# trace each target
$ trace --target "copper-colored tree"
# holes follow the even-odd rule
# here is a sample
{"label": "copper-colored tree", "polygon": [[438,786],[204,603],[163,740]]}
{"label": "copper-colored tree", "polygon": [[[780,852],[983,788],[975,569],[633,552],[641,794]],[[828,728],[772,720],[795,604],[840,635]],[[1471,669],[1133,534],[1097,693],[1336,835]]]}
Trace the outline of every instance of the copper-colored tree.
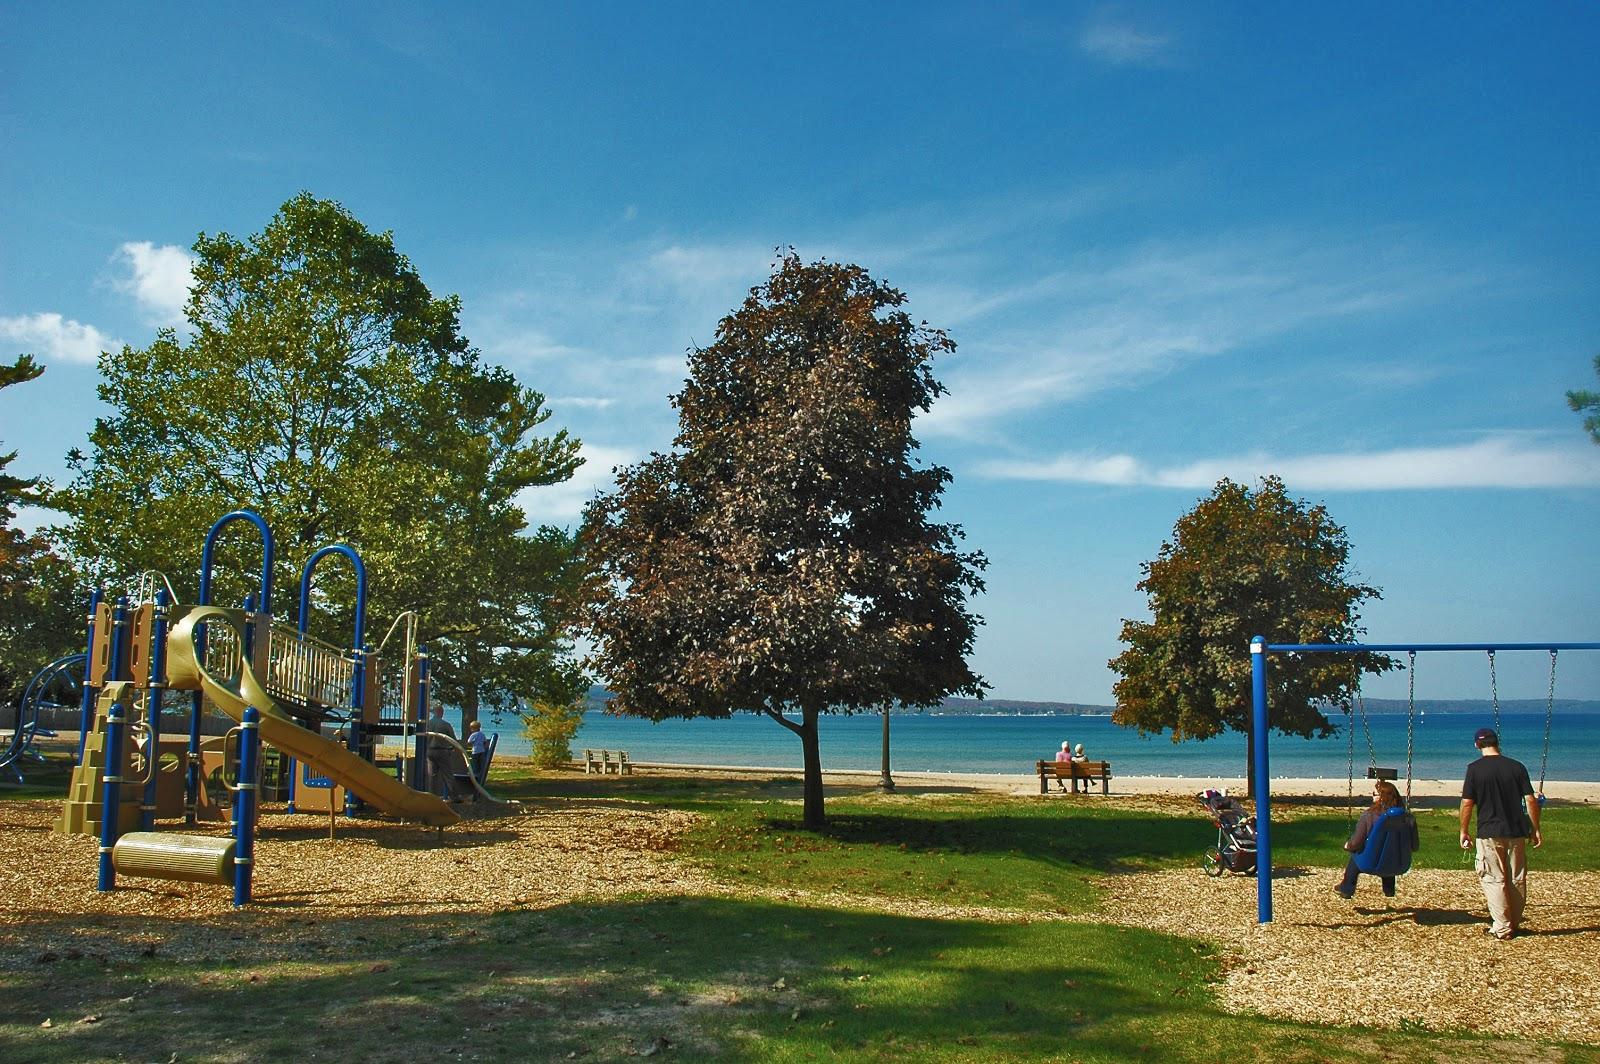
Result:
{"label": "copper-colored tree", "polygon": [[[1228,729],[1251,733],[1252,702],[1249,640],[1259,634],[1270,643],[1351,643],[1360,636],[1359,604],[1380,597],[1379,589],[1349,579],[1347,535],[1322,506],[1291,499],[1280,479],[1266,476],[1255,490],[1226,479],[1177,522],[1171,542],[1163,543],[1157,559],[1142,566],[1146,577],[1136,586],[1148,595],[1152,621],[1124,620],[1120,640],[1129,647],[1108,664],[1120,677],[1114,688],[1116,722],[1146,733],[1170,729],[1174,741],[1210,738]],[[1271,726],[1282,733],[1302,736],[1329,735],[1335,730],[1320,706],[1348,707],[1360,672],[1385,672],[1393,663],[1380,653],[1277,655],[1269,673]],[[1246,775],[1254,792],[1253,735],[1247,746]]]}
{"label": "copper-colored tree", "polygon": [[616,489],[589,505],[582,539],[593,573],[586,624],[596,647],[589,663],[615,694],[612,710],[655,720],[761,711],[800,738],[804,762],[804,823],[814,829],[825,823],[818,737],[819,716],[894,704],[929,707],[951,693],[981,694],[983,683],[966,665],[979,620],[967,608],[967,595],[981,591],[982,554],[957,550],[961,529],[927,519],[951,476],[947,469],[913,464],[912,418],[943,392],[928,363],[955,346],[942,331],[916,324],[900,309],[905,297],[854,265],[802,262],[791,251],[739,309],[720,321],[714,344],[690,352],[690,378],[674,400],[681,421],[673,452],[618,471]]}

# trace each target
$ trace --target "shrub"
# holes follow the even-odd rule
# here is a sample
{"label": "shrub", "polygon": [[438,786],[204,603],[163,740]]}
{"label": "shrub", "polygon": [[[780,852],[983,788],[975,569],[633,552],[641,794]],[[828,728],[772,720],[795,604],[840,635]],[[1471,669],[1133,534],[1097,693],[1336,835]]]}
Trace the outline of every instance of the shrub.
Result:
{"label": "shrub", "polygon": [[530,743],[532,760],[535,766],[541,768],[559,767],[572,759],[571,742],[578,730],[584,708],[581,700],[566,704],[558,704],[536,699],[532,704],[522,707],[523,733]]}

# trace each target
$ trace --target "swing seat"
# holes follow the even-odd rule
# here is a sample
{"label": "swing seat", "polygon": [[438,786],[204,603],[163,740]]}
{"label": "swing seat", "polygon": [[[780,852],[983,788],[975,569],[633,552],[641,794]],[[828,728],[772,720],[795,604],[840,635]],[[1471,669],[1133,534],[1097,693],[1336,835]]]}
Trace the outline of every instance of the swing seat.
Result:
{"label": "swing seat", "polygon": [[1411,842],[1415,828],[1415,818],[1405,809],[1397,807],[1385,812],[1372,827],[1362,850],[1352,859],[1360,872],[1385,877],[1404,875],[1410,868],[1413,850]]}

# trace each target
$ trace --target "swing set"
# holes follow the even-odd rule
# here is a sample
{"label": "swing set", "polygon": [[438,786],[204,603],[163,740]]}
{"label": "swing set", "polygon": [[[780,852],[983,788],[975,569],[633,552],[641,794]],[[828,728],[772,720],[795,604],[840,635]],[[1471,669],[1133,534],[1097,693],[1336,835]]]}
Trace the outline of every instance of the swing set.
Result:
{"label": "swing set", "polygon": [[[1411,801],[1415,728],[1417,716],[1415,676],[1417,654],[1432,652],[1485,652],[1488,656],[1495,732],[1500,732],[1500,705],[1495,664],[1497,652],[1544,651],[1551,655],[1543,743],[1536,799],[1543,804],[1554,709],[1557,654],[1564,650],[1600,650],[1600,642],[1485,644],[1269,644],[1260,635],[1251,640],[1253,703],[1254,770],[1256,783],[1258,922],[1267,924],[1272,918],[1270,795],[1269,749],[1268,660],[1269,654],[1359,653],[1407,653],[1408,659],[1407,739],[1404,798],[1408,809]],[[1383,830],[1372,831],[1363,852],[1352,857],[1361,871],[1384,875],[1402,874],[1409,866],[1409,854],[1400,855],[1392,836],[1403,827],[1405,816],[1386,817]],[[1356,686],[1356,705],[1367,743],[1369,758],[1367,778],[1397,780],[1398,769],[1379,767],[1358,675]],[[1347,801],[1354,810],[1354,729],[1349,727],[1349,778]]]}

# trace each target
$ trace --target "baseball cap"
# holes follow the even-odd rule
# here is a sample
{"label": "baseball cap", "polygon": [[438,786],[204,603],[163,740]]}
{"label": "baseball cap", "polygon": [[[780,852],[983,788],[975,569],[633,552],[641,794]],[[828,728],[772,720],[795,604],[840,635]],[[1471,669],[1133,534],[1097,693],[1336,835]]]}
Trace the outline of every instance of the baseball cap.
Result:
{"label": "baseball cap", "polygon": [[1474,743],[1480,745],[1498,745],[1498,737],[1496,732],[1491,728],[1479,728],[1474,735]]}

